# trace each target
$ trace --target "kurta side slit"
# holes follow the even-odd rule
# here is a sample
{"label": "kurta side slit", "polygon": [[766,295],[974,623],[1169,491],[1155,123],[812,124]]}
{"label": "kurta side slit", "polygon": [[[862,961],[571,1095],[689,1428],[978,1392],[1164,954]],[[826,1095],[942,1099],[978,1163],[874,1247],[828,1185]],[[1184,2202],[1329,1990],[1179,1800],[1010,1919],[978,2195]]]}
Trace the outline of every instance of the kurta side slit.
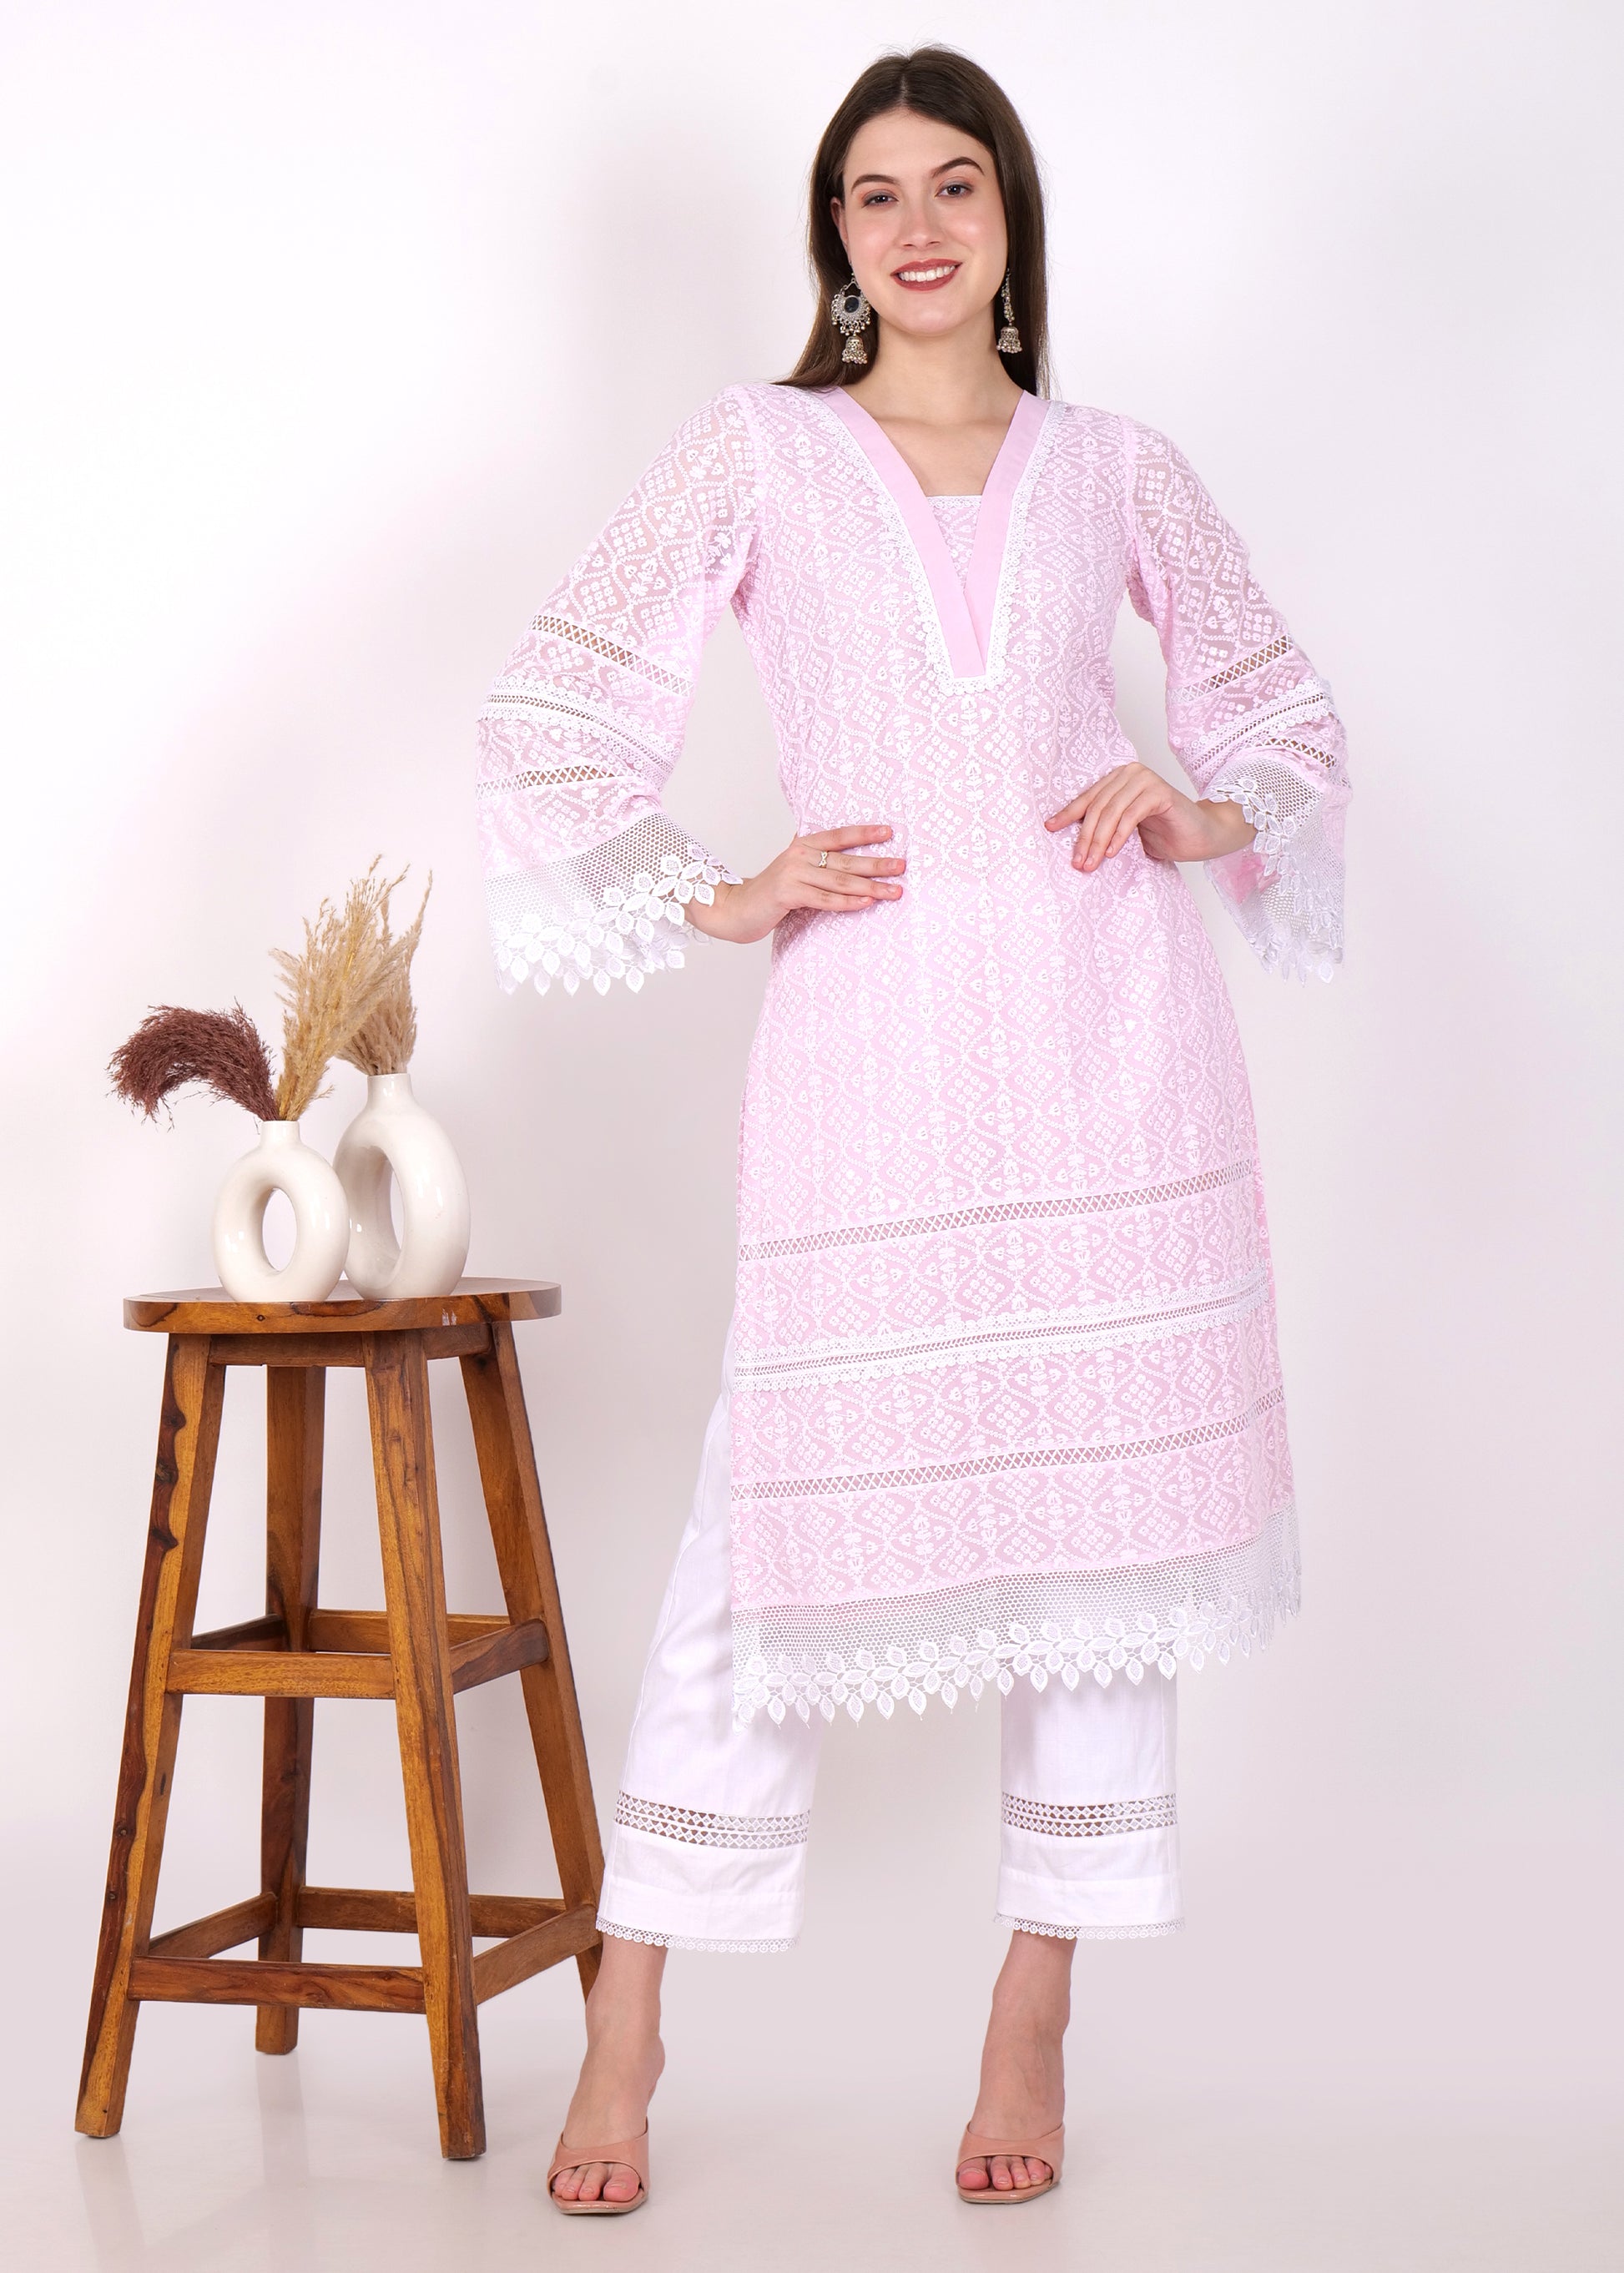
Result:
{"label": "kurta side slit", "polygon": [[[728,1566],[729,1389],[726,1379],[707,1429],[695,1492],[650,1647],[608,1842],[598,1925],[614,1937],[716,1953],[763,1955],[788,1950],[799,1939],[815,1788],[825,1723],[821,1715],[738,1725],[733,1714]],[[1001,1701],[1001,1829],[996,1922],[1057,1939],[1140,1939],[1174,1932],[1183,1924],[1175,1785],[1176,1683],[1162,1679],[1011,1686]]]}

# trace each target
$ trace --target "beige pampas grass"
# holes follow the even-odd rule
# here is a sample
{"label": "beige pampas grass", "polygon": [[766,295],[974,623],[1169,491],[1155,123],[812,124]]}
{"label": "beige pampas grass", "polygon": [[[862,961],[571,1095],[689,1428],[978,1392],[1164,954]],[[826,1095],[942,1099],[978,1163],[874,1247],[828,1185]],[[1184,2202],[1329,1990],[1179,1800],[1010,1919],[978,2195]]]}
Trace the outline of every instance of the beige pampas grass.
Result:
{"label": "beige pampas grass", "polygon": [[324,898],[314,923],[305,920],[304,954],[274,949],[272,957],[282,975],[280,990],[284,1009],[282,1066],[275,1093],[278,1118],[297,1121],[320,1093],[327,1068],[380,1010],[395,983],[393,970],[380,938],[379,911],[392,888],[377,879],[377,859],[364,876],[351,883],[342,911]]}
{"label": "beige pampas grass", "polygon": [[417,1038],[416,1016],[410,985],[410,967],[419,941],[432,879],[431,871],[415,919],[398,937],[391,934],[390,898],[408,872],[375,889],[372,901],[378,950],[387,974],[384,990],[375,1009],[336,1054],[369,1076],[402,1072],[413,1056]]}

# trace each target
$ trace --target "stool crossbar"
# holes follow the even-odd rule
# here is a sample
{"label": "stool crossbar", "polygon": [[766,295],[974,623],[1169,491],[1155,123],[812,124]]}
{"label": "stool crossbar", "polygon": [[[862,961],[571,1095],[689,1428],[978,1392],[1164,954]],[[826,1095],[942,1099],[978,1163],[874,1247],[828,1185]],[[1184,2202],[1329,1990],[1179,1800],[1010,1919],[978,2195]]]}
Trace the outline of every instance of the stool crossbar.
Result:
{"label": "stool crossbar", "polygon": [[[603,1857],[514,1339],[514,1323],[557,1314],[559,1288],[545,1282],[463,1280],[450,1295],[419,1300],[242,1305],[211,1289],[127,1302],[125,1324],[169,1338],[149,1529],[77,2126],[100,2138],[120,2128],[139,2007],[147,2000],[254,2006],[258,2049],[274,2054],[294,2050],[301,2007],[419,2013],[426,2017],[443,2154],[471,2158],[485,2146],[476,2007],[544,1969],[572,1956],[589,1990],[601,1954],[596,1916]],[[259,1890],[244,1901],[155,1936],[151,1932],[184,1698],[201,1693],[265,1700]],[[305,1882],[315,1699],[387,1699],[395,1707],[414,1884],[411,1892],[313,1887]],[[453,1699],[462,1691],[511,1673],[519,1676],[562,1889],[556,1898],[469,1893]],[[227,1369],[264,1367],[267,1404],[267,1585],[265,1615],[200,1634],[193,1625]],[[386,1609],[330,1609],[318,1602],[326,1369],[360,1367],[366,1377]],[[447,1612],[428,1398],[429,1361],[460,1360],[506,1613]],[[307,1962],[301,1953],[306,1929],[416,1934],[417,1965]],[[224,1956],[253,1941],[255,1958]]]}

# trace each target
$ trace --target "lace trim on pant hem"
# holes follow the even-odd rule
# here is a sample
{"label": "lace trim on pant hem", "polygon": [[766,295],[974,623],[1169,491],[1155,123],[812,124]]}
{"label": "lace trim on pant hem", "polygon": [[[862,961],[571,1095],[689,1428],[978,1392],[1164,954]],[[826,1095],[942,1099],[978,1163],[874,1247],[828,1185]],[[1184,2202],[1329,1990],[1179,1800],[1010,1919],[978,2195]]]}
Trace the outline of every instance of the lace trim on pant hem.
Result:
{"label": "lace trim on pant hem", "polygon": [[1049,1803],[1004,1791],[1002,1797],[1002,1821],[1005,1827],[1050,1838],[1071,1839],[1141,1834],[1177,1827],[1176,1795],[1170,1793],[1121,1801],[1079,1803]]}
{"label": "lace trim on pant hem", "polygon": [[1054,1939],[1102,1940],[1134,1939],[1161,1937],[1184,1930],[1184,1918],[1151,1924],[1065,1925],[999,1914],[996,1915],[994,1924],[1009,1929]]}
{"label": "lace trim on pant hem", "polygon": [[785,1939],[707,1939],[634,1928],[613,1923],[600,1917],[596,1922],[600,1933],[639,1944],[715,1954],[765,1955],[787,1953],[796,1947],[798,1937]]}
{"label": "lace trim on pant hem", "polygon": [[676,1842],[714,1849],[768,1851],[805,1845],[809,1836],[810,1811],[789,1816],[750,1817],[695,1810],[643,1797],[621,1790],[617,1797],[613,1819],[619,1826]]}

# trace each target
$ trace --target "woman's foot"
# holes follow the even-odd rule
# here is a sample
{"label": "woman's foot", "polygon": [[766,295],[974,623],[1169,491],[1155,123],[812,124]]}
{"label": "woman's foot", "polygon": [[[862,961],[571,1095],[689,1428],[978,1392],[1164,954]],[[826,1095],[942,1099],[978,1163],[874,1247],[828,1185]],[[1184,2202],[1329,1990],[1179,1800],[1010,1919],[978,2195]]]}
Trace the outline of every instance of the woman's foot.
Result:
{"label": "woman's foot", "polygon": [[[1064,2037],[1070,2013],[1070,1984],[1074,1940],[1016,1932],[996,1983],[982,2056],[979,2095],[969,2128],[984,2139],[1039,2139],[1059,2126],[1064,2115]],[[958,2166],[957,2183],[963,2191],[1018,2192],[1047,2184],[1054,2175],[1049,2164],[1034,2157],[996,2156],[972,2158]]]}
{"label": "woman's foot", "polygon": [[[586,2004],[587,2052],[562,2130],[563,2152],[572,2140],[583,2145],[635,2140],[646,2130],[649,2104],[665,2062],[658,2032],[660,1985],[666,1953],[665,1947],[605,1936],[600,1969]],[[553,2195],[566,2201],[631,2202],[641,2185],[637,2172],[626,2164],[586,2163],[562,2168],[552,2183]]]}

